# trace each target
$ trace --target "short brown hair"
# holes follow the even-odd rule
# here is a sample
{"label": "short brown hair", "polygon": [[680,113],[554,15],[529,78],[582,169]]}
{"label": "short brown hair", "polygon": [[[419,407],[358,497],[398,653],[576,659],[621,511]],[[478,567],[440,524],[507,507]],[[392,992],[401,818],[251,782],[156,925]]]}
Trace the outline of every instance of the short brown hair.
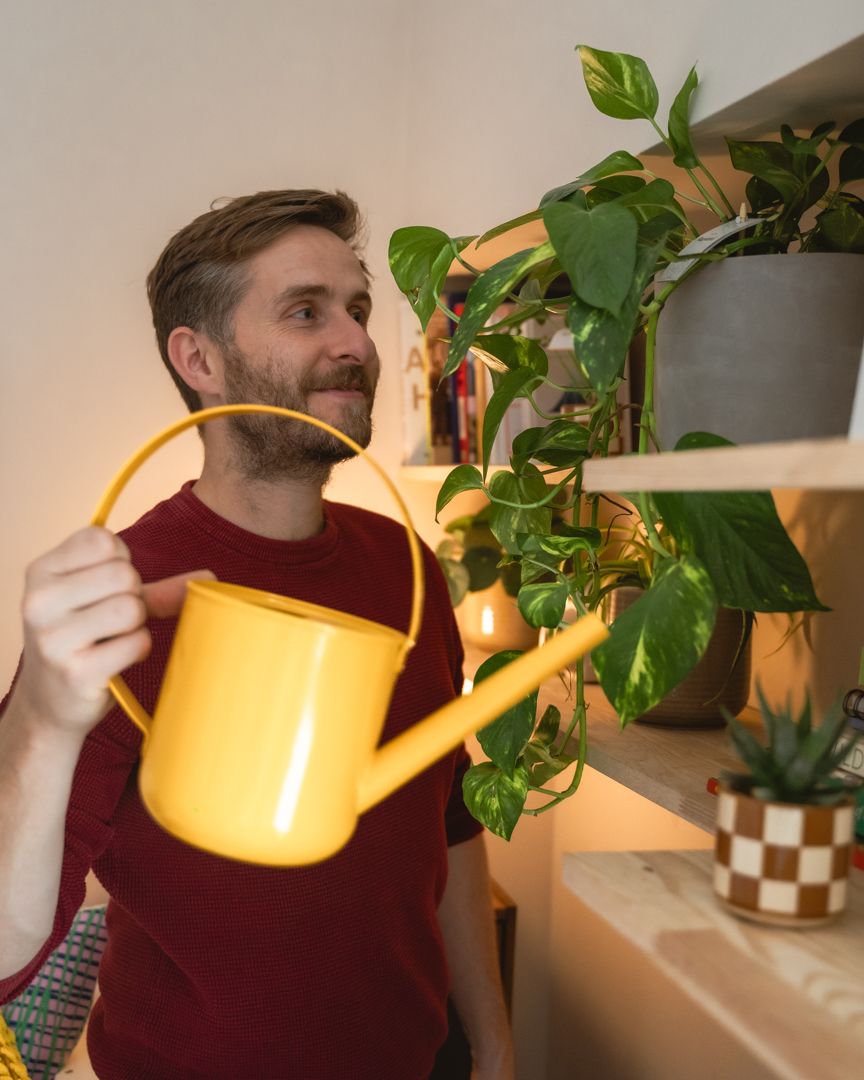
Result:
{"label": "short brown hair", "polygon": [[314,225],[327,229],[358,251],[363,224],[357,204],[346,193],[304,189],[267,191],[233,199],[201,215],[171,238],[147,278],[147,288],[160,354],[190,411],[200,410],[203,404],[197,392],[187,385],[171,364],[167,349],[168,337],[177,326],[186,326],[205,332],[220,346],[233,341],[233,314],[249,283],[246,268],[249,259],[298,224]]}

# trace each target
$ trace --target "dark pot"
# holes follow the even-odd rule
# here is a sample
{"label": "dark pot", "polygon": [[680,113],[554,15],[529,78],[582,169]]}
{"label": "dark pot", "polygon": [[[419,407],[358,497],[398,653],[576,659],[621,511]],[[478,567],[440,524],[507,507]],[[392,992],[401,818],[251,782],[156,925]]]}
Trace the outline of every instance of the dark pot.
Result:
{"label": "dark pot", "polygon": [[[744,614],[738,610],[719,608],[714,630],[705,653],[689,675],[658,704],[636,720],[642,722],[683,727],[719,727],[725,724],[724,708],[734,716],[738,715],[747,703],[749,696],[751,668],[751,637],[748,626],[746,642],[741,646]],[[642,589],[623,587],[611,593],[610,618],[614,619],[643,595]]]}
{"label": "dark pot", "polygon": [[844,435],[848,432],[864,337],[864,255],[816,253],[733,257],[698,270],[671,295],[659,319],[656,356],[655,401],[659,438],[663,449],[672,449],[680,436],[689,431],[709,431],[741,444]]}

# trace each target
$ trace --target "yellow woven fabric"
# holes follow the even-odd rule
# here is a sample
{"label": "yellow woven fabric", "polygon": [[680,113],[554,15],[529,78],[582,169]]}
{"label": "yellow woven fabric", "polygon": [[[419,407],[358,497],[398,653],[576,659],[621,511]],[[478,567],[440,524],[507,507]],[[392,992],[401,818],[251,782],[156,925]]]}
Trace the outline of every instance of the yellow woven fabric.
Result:
{"label": "yellow woven fabric", "polygon": [[28,1074],[18,1052],[14,1034],[7,1026],[1,1014],[0,1016],[0,1080],[29,1080]]}

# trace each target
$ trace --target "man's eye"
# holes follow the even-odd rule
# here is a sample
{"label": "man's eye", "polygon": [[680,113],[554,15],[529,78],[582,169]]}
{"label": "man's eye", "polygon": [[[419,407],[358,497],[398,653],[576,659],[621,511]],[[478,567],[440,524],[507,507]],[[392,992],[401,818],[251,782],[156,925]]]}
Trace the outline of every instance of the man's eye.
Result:
{"label": "man's eye", "polygon": [[296,310],[291,313],[291,318],[298,318],[303,320],[307,320],[313,318],[313,310],[311,306],[307,306]]}
{"label": "man's eye", "polygon": [[351,314],[355,321],[357,321],[360,325],[365,326],[368,321],[368,317],[367,312],[363,309],[355,309]]}

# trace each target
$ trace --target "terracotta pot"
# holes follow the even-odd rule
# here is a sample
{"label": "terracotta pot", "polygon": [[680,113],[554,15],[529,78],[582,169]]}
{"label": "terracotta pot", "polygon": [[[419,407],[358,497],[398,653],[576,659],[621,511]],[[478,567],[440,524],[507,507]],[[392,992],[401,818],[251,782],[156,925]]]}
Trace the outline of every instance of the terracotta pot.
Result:
{"label": "terracotta pot", "polygon": [[[718,610],[714,631],[706,652],[688,676],[659,703],[636,720],[643,722],[684,727],[719,727],[725,724],[724,708],[734,716],[738,715],[747,703],[750,689],[751,659],[751,639],[748,631],[746,643],[741,645],[743,616],[741,611],[723,608]],[[611,593],[610,617],[612,621],[645,594],[636,587],[622,587]]]}
{"label": "terracotta pot", "polygon": [[664,449],[672,449],[680,436],[689,431],[709,431],[741,444],[844,435],[848,431],[864,336],[864,254],[814,253],[730,258],[698,270],[671,295],[658,322],[655,401],[659,439]]}
{"label": "terracotta pot", "polygon": [[742,918],[779,925],[800,926],[814,925],[834,918],[845,909],[853,840],[853,800],[834,806],[813,806],[763,801],[721,786],[718,798],[714,878],[714,890],[726,907]]}
{"label": "terracotta pot", "polygon": [[493,651],[509,649],[529,650],[538,644],[538,629],[527,624],[519,611],[515,597],[508,595],[499,579],[487,589],[468,593],[456,609],[456,616],[464,640],[474,645]]}

